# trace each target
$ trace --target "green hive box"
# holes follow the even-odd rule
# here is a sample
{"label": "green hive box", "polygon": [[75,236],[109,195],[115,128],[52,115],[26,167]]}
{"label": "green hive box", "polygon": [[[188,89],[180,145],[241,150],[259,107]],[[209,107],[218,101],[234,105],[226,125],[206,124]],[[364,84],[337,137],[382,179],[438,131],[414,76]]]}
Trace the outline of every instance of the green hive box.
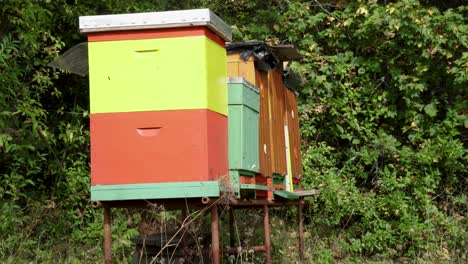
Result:
{"label": "green hive box", "polygon": [[259,157],[258,153],[259,135],[259,90],[243,78],[237,77],[228,78],[228,85],[229,137],[229,165],[231,172],[238,172],[234,175],[239,175],[254,176],[259,170]]}

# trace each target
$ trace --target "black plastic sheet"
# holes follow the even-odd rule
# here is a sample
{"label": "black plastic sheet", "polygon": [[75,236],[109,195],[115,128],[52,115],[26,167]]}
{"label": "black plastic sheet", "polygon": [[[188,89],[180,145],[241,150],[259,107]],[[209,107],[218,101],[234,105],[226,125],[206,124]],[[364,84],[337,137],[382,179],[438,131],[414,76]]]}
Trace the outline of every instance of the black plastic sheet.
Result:
{"label": "black plastic sheet", "polygon": [[283,80],[284,86],[288,88],[293,90],[297,90],[301,85],[303,81],[301,77],[295,72],[291,69],[289,68],[283,72]]}
{"label": "black plastic sheet", "polygon": [[[299,60],[303,57],[292,45],[269,46],[269,45],[262,41],[251,41],[249,42],[239,42],[227,43],[226,48],[228,53],[239,53],[240,58],[245,61],[249,60],[250,56],[254,58],[254,62],[256,69],[266,72],[275,68],[283,69],[282,61]],[[285,86],[290,89],[295,90],[302,84],[302,80],[300,76],[289,68],[283,72],[283,81]]]}
{"label": "black plastic sheet", "polygon": [[250,42],[239,42],[227,43],[226,48],[228,53],[239,53],[242,60],[246,61],[253,56],[254,60],[255,67],[261,71],[265,72],[278,67],[281,67],[281,61],[277,58],[272,50],[265,42],[259,41],[254,41]]}

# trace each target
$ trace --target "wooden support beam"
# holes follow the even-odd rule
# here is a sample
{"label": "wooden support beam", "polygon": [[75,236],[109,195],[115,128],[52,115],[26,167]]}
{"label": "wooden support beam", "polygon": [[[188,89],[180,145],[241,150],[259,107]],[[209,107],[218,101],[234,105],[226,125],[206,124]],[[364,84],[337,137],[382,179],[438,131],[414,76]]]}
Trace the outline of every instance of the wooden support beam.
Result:
{"label": "wooden support beam", "polygon": [[109,206],[105,206],[104,209],[104,253],[105,263],[107,264],[111,264],[112,262],[112,254],[111,249],[112,245],[111,230],[111,209]]}
{"label": "wooden support beam", "polygon": [[269,217],[269,210],[268,205],[264,205],[263,210],[264,208],[264,234],[265,254],[265,263],[267,264],[271,264],[271,245],[270,236]]}
{"label": "wooden support beam", "polygon": [[218,207],[215,203],[211,208],[211,222],[212,242],[212,263],[215,264],[220,264],[220,256],[219,235],[219,224],[218,211]]}

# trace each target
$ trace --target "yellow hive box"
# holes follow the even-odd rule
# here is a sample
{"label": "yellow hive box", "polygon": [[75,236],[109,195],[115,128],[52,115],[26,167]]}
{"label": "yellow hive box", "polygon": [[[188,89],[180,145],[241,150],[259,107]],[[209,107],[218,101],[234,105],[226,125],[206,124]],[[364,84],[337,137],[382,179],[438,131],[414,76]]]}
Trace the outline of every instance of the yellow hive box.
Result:
{"label": "yellow hive box", "polygon": [[130,40],[88,42],[91,114],[100,113],[146,111],[192,109],[209,109],[224,115],[228,114],[226,75],[226,52],[224,48],[205,36],[182,37]]}

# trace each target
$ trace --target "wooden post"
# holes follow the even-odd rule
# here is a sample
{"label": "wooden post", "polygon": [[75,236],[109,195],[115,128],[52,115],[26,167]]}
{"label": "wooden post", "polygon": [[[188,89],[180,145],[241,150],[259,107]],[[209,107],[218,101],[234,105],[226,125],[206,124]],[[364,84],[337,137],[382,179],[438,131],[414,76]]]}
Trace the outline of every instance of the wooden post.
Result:
{"label": "wooden post", "polygon": [[213,204],[211,208],[211,222],[212,242],[212,263],[215,264],[220,264],[220,255],[219,234],[219,225],[218,212],[218,208],[216,204]]}
{"label": "wooden post", "polygon": [[111,230],[111,209],[108,205],[104,206],[104,251],[105,263],[107,264],[111,264],[112,262],[112,254],[111,250],[112,245]]}
{"label": "wooden post", "polygon": [[270,237],[269,218],[269,210],[267,205],[264,205],[264,234],[265,254],[265,260],[266,264],[271,264],[271,244]]}

